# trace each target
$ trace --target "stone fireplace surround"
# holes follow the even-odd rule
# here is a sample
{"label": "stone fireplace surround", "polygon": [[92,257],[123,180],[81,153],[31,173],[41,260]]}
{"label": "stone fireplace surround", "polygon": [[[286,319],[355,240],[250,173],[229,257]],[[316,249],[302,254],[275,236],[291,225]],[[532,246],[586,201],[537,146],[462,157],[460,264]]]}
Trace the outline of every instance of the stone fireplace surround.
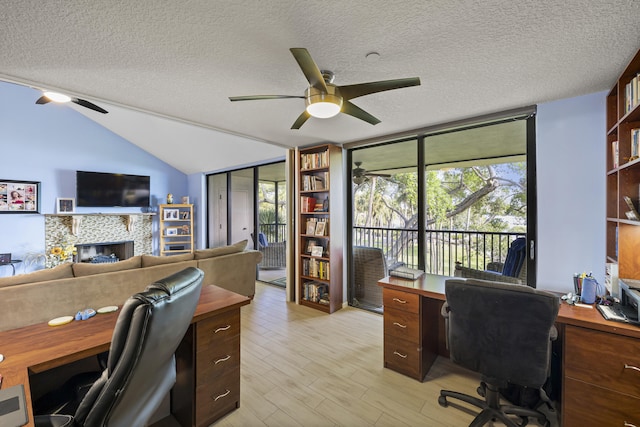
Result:
{"label": "stone fireplace surround", "polygon": [[133,253],[127,253],[127,257],[145,254],[153,254],[153,214],[137,213],[131,213],[115,214],[110,213],[106,214],[45,214],[45,253],[49,254],[54,246],[67,243],[75,245],[108,244],[127,242],[133,242]]}

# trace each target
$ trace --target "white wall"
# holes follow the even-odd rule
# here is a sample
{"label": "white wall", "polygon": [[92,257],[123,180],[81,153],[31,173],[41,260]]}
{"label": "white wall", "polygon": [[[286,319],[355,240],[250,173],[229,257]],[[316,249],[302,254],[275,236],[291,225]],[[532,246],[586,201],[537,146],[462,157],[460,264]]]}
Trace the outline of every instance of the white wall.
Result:
{"label": "white wall", "polygon": [[591,271],[600,283],[604,283],[605,243],[605,92],[602,92],[538,105],[536,122],[537,130],[537,197],[538,201],[537,288],[570,292],[573,288],[572,275],[577,272]]}

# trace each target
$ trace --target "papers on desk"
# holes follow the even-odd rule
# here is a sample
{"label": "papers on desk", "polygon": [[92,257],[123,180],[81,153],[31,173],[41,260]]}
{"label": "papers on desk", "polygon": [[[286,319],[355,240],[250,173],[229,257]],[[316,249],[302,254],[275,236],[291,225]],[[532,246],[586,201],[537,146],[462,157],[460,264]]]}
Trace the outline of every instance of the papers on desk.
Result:
{"label": "papers on desk", "polygon": [[391,270],[389,274],[392,276],[397,277],[413,280],[420,278],[424,273],[424,271],[416,269],[412,269],[404,266],[400,266],[395,268]]}

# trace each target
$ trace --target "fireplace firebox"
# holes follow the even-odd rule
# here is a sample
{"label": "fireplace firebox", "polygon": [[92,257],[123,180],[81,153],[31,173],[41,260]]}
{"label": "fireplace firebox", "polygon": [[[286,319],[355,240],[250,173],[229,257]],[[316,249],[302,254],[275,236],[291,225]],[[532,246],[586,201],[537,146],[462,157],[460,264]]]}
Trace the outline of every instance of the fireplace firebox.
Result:
{"label": "fireplace firebox", "polygon": [[121,261],[130,258],[134,255],[134,241],[122,241],[120,242],[108,242],[81,244],[76,244],[77,254],[74,261],[77,262],[91,262],[96,263]]}

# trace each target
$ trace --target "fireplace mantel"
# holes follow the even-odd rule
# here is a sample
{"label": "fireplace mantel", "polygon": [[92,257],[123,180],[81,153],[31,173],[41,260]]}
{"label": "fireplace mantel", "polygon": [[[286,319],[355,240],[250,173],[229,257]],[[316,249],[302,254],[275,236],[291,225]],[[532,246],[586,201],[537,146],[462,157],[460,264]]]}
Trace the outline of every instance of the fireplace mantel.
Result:
{"label": "fireplace mantel", "polygon": [[138,216],[155,216],[157,213],[62,213],[58,214],[45,214],[45,216],[66,217],[72,217],[72,233],[75,237],[79,235],[83,216],[119,216],[127,218],[127,231],[131,232],[134,231]]}

